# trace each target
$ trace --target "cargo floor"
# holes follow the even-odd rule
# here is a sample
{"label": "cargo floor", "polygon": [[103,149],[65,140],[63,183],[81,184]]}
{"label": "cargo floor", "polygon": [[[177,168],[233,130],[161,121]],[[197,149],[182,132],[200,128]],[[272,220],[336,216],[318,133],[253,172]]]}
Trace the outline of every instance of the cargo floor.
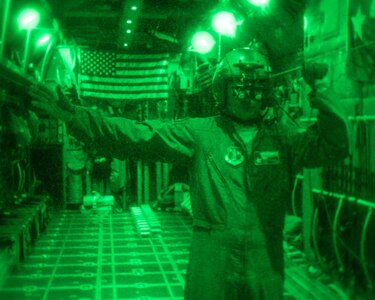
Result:
{"label": "cargo floor", "polygon": [[[24,262],[7,276],[3,285],[0,289],[0,299],[26,300],[30,299],[45,300],[99,300],[103,299],[176,300],[183,299],[183,290],[191,237],[191,217],[177,212],[156,212],[155,214],[162,227],[162,234],[139,237],[131,213],[119,213],[103,215],[84,215],[77,211],[65,211],[51,217],[46,231],[42,233],[29,252]],[[319,283],[312,280],[298,267],[291,265],[286,268],[286,277],[284,299],[336,300],[341,298],[337,297]]]}
{"label": "cargo floor", "polygon": [[48,226],[47,230],[37,241],[22,265],[8,276],[0,292],[0,299],[36,299],[40,300],[75,299],[182,299],[183,295],[184,277],[187,264],[189,246],[191,238],[191,218],[178,213],[156,213],[158,218],[163,227],[163,234],[144,238],[138,237],[130,213],[121,213],[104,216],[94,215],[83,215],[78,212],[67,211],[53,217]]}

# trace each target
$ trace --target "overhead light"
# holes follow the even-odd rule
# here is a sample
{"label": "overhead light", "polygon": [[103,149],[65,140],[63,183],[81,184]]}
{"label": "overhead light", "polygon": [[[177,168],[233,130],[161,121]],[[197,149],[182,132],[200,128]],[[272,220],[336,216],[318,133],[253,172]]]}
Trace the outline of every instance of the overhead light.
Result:
{"label": "overhead light", "polygon": [[131,10],[137,10],[137,6],[133,6],[132,5]]}
{"label": "overhead light", "polygon": [[40,13],[33,9],[24,9],[26,10],[22,11],[17,20],[19,28],[22,30],[25,29],[30,30],[36,27],[38,24],[40,20]]}
{"label": "overhead light", "polygon": [[126,29],[126,33],[130,34],[132,32],[129,28],[127,31]]}
{"label": "overhead light", "polygon": [[128,47],[128,43],[124,43],[124,47]]}
{"label": "overhead light", "polygon": [[132,20],[126,20],[128,21],[125,23],[130,24],[132,23]]}
{"label": "overhead light", "polygon": [[227,36],[234,37],[235,35],[237,24],[236,20],[233,13],[226,11],[221,11],[214,15],[212,21],[212,25],[214,29],[218,34]]}
{"label": "overhead light", "polygon": [[248,0],[248,2],[256,6],[266,6],[269,2],[269,0]]}
{"label": "overhead light", "polygon": [[199,53],[204,54],[210,52],[215,44],[215,41],[211,34],[207,32],[203,31],[199,32],[198,32],[193,36],[192,41],[192,45],[195,51]]}
{"label": "overhead light", "polygon": [[37,41],[37,46],[40,47],[41,47],[47,44],[51,39],[51,35],[49,34],[45,34],[41,36]]}

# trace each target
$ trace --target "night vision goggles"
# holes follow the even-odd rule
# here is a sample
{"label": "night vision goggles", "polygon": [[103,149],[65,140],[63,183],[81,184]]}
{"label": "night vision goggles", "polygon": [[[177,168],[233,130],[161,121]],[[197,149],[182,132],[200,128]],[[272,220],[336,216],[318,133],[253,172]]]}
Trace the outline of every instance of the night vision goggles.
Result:
{"label": "night vision goggles", "polygon": [[262,92],[269,88],[271,69],[269,63],[263,55],[256,50],[248,48],[238,48],[240,49],[235,49],[226,54],[222,61],[217,66],[213,79],[213,95],[219,105],[224,106],[227,92],[228,83],[233,83],[232,85],[234,92],[239,99],[249,97],[256,101],[260,97],[256,97],[257,93]]}

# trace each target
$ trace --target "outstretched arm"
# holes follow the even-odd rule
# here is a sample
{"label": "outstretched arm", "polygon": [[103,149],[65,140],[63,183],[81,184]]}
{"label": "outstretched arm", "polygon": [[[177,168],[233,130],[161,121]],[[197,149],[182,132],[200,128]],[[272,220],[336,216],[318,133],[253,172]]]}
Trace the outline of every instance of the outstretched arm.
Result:
{"label": "outstretched arm", "polygon": [[190,131],[189,120],[170,122],[164,122],[157,120],[138,122],[121,117],[111,118],[102,116],[100,112],[81,107],[77,107],[75,112],[72,117],[67,123],[68,130],[73,136],[89,145],[93,145],[98,151],[113,157],[120,158],[131,157],[152,160],[170,161],[179,163],[184,162],[192,157],[195,151],[194,138]]}
{"label": "outstretched arm", "polygon": [[37,85],[31,89],[30,94],[33,99],[33,106],[37,109],[66,122],[68,131],[72,135],[89,146],[94,147],[99,153],[121,159],[128,157],[184,163],[194,155],[195,150],[194,137],[190,130],[189,120],[170,122],[163,122],[156,120],[145,122],[137,122],[124,118],[116,117],[118,118],[105,117],[99,112],[83,107],[73,106],[64,95],[58,86],[56,94],[45,86]]}
{"label": "outstretched arm", "polygon": [[311,168],[320,167],[336,161],[342,160],[349,155],[349,131],[348,119],[343,109],[339,103],[340,100],[330,87],[328,89],[315,91],[310,95],[311,99],[311,105],[318,109],[317,122],[306,130],[295,134],[290,140],[291,154],[293,158],[296,169],[306,168]]}
{"label": "outstretched arm", "polygon": [[348,156],[350,145],[349,132],[350,134],[348,119],[345,112],[340,104],[340,100],[338,96],[330,86],[327,79],[328,67],[326,64],[316,63],[304,66],[304,78],[313,90],[309,95],[310,107],[318,109],[317,123],[310,127],[305,131],[294,134],[290,140],[291,151],[295,167],[298,169],[305,167],[310,168],[319,167],[343,159]]}

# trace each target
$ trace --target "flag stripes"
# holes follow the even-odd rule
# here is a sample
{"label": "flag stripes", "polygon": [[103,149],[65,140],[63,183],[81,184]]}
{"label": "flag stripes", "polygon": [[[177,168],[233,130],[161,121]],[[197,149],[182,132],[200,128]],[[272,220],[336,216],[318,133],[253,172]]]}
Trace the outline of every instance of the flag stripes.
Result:
{"label": "flag stripes", "polygon": [[81,50],[81,60],[80,83],[81,92],[82,96],[99,99],[131,101],[132,100],[167,100],[169,88],[168,81],[168,54],[147,54],[143,55],[127,54],[115,54],[107,52],[89,51]]}
{"label": "flag stripes", "polygon": [[212,66],[208,63],[205,63],[200,65],[197,69],[197,71],[195,81],[195,88],[199,91],[209,88],[211,88],[212,84],[212,80],[214,72],[214,67]]}

